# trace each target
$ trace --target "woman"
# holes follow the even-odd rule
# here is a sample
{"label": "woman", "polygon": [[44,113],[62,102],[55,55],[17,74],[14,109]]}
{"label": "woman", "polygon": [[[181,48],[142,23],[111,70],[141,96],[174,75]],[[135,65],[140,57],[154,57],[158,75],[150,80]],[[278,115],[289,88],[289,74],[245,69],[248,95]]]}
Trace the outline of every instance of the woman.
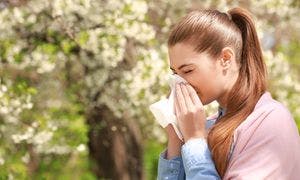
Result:
{"label": "woman", "polygon": [[[185,79],[188,83],[181,83],[176,85],[176,91],[175,110],[180,130],[184,138],[184,142],[180,141],[170,124],[166,129],[168,136],[168,147],[160,156],[158,168],[158,179],[270,179],[291,180],[300,178],[300,139],[296,125],[289,111],[281,104],[273,99],[267,90],[266,77],[266,68],[261,49],[253,21],[246,10],[239,8],[234,8],[225,13],[214,10],[194,11],[190,13],[174,26],[168,39],[170,66],[174,73]],[[218,116],[206,119],[203,106],[215,100],[220,104]]]}

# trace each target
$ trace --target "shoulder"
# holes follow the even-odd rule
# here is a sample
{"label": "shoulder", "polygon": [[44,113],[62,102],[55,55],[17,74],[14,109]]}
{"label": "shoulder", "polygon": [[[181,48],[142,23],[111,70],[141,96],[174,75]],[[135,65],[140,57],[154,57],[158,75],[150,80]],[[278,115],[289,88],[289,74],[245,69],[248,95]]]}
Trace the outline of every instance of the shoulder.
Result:
{"label": "shoulder", "polygon": [[257,132],[266,137],[269,137],[278,138],[278,140],[288,138],[294,137],[298,136],[298,130],[295,122],[288,108],[281,103],[275,100],[273,100],[268,104],[266,105],[261,107],[262,111],[265,112],[263,117],[257,129]]}
{"label": "shoulder", "polygon": [[258,104],[255,108],[253,112],[249,115],[245,121],[238,126],[234,133],[234,143],[241,143],[244,147],[249,145],[250,141],[255,144],[259,141],[267,143],[271,142],[275,142],[280,143],[285,142],[284,144],[289,142],[289,144],[293,142],[299,145],[299,136],[298,129],[294,120],[291,114],[287,108],[281,103],[271,98],[269,98]]}
{"label": "shoulder", "polygon": [[265,112],[266,115],[263,121],[262,120],[262,125],[264,124],[270,126],[270,128],[278,128],[282,129],[284,127],[288,125],[295,124],[293,117],[288,108],[281,103],[277,101],[272,99],[269,103],[257,109],[256,111],[259,111],[260,109]]}
{"label": "shoulder", "polygon": [[295,123],[293,118],[290,112],[286,106],[270,97],[266,99],[265,99],[257,104],[253,111],[247,118],[237,129],[244,129],[254,128],[256,129],[260,127],[264,127],[268,129],[274,129],[281,128],[288,126],[294,126]]}

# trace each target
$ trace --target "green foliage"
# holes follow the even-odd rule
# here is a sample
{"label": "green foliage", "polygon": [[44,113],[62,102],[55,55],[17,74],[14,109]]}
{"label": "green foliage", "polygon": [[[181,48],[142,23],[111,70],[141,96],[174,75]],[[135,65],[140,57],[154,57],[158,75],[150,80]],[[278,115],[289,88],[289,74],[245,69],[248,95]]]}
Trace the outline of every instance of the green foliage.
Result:
{"label": "green foliage", "polygon": [[161,144],[156,141],[158,140],[148,140],[145,144],[144,162],[144,166],[146,173],[146,179],[148,180],[152,180],[156,179],[157,175],[157,171],[158,159],[160,154],[163,150],[165,146],[164,144]]}
{"label": "green foliage", "polygon": [[298,66],[299,69],[300,65],[300,61],[298,60],[300,55],[300,50],[299,52],[300,47],[300,43],[298,39],[292,39],[289,44],[283,44],[278,47],[278,51],[282,52],[288,56],[289,57],[288,60],[292,65],[294,65]]}

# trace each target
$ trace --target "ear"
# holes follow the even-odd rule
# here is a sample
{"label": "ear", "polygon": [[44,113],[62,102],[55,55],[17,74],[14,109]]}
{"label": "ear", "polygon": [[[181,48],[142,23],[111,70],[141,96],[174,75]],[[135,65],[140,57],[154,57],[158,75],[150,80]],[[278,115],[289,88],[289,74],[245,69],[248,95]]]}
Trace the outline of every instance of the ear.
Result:
{"label": "ear", "polygon": [[224,69],[228,69],[231,65],[234,60],[234,50],[233,52],[232,48],[228,47],[224,47],[226,48],[223,48],[221,53],[220,58],[221,65]]}

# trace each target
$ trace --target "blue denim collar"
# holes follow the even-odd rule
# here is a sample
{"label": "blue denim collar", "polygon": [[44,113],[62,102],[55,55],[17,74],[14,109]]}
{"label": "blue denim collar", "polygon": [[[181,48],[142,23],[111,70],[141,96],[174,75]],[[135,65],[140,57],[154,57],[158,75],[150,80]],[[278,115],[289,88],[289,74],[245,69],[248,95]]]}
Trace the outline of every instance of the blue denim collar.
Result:
{"label": "blue denim collar", "polygon": [[221,107],[220,105],[218,108],[218,119],[223,116],[225,115],[226,111],[226,109]]}

